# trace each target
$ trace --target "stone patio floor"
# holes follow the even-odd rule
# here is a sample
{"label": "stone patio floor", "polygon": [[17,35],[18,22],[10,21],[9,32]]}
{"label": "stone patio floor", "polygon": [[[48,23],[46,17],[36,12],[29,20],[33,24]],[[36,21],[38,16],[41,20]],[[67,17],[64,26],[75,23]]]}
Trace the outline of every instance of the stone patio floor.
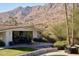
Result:
{"label": "stone patio floor", "polygon": [[22,47],[33,48],[37,49],[46,48],[50,48],[52,45],[52,43],[48,43],[40,42],[36,42],[32,44],[21,44],[10,46],[4,47],[0,47],[0,49],[9,48],[15,48]]}

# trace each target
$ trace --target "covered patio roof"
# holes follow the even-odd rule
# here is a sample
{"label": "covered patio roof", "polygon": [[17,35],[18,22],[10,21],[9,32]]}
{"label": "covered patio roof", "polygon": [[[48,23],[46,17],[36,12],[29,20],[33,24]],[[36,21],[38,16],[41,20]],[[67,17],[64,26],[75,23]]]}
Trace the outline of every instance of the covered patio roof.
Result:
{"label": "covered patio roof", "polygon": [[11,25],[1,25],[0,27],[0,31],[12,29],[19,28],[25,28],[23,27],[27,28],[25,27],[33,28],[33,26],[25,25],[17,25],[19,26]]}

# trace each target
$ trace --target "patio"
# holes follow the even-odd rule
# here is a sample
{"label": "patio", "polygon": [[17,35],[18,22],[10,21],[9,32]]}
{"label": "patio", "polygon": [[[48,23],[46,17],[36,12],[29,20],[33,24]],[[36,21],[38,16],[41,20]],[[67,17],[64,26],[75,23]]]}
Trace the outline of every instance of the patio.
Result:
{"label": "patio", "polygon": [[34,42],[36,43],[28,44],[19,44],[11,46],[5,47],[3,47],[0,49],[5,48],[15,48],[18,47],[16,48],[22,47],[31,48],[38,49],[45,48],[49,48],[54,44],[50,43],[38,42]]}

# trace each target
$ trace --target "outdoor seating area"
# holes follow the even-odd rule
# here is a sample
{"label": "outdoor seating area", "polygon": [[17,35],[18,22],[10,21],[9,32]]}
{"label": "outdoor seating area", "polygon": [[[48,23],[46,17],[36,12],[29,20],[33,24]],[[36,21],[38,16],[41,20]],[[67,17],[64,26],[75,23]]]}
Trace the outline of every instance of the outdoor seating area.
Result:
{"label": "outdoor seating area", "polygon": [[36,43],[28,44],[19,44],[11,46],[4,47],[7,48],[18,48],[21,47],[19,48],[24,47],[37,49],[48,48],[52,47],[52,43],[48,43],[40,42],[34,42]]}

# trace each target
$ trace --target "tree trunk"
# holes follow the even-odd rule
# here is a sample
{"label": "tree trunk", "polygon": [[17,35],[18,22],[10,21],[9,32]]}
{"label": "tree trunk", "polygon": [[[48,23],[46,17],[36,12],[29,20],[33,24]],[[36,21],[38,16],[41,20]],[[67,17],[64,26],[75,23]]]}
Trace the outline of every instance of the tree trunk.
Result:
{"label": "tree trunk", "polygon": [[69,29],[68,18],[67,8],[67,4],[65,2],[65,11],[66,23],[66,27],[67,37],[67,41],[68,45],[70,45],[70,41],[69,34]]}
{"label": "tree trunk", "polygon": [[73,47],[75,43],[74,40],[74,16],[75,8],[75,4],[73,2],[73,6],[72,15],[72,43]]}

